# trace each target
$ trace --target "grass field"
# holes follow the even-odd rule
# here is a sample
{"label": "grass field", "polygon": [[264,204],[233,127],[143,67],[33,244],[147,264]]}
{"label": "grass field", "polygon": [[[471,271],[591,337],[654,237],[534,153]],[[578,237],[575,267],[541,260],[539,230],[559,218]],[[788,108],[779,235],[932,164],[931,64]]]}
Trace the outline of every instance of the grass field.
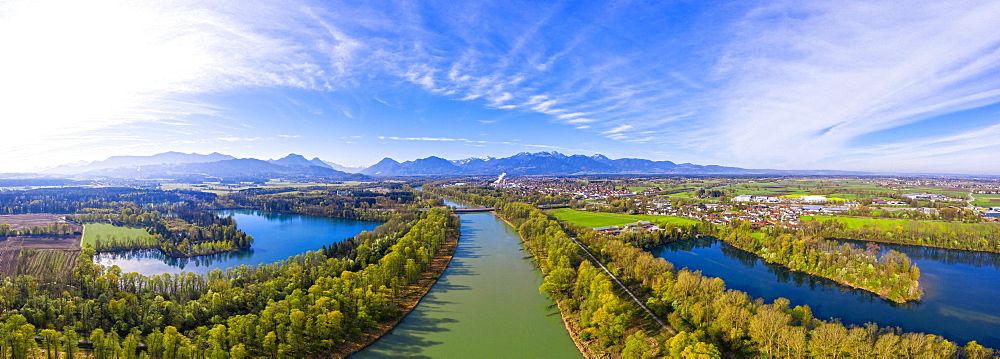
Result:
{"label": "grass field", "polygon": [[589,212],[579,211],[565,208],[547,211],[558,219],[564,221],[578,225],[592,228],[612,226],[618,226],[633,223],[640,221],[647,221],[662,224],[685,225],[700,223],[698,221],[686,218],[668,216],[648,215],[631,215],[595,212]]}
{"label": "grass field", "polygon": [[862,197],[847,191],[851,189],[857,189],[869,191],[890,191],[889,189],[855,180],[821,180],[798,179],[794,180],[783,180],[733,185],[728,188],[734,190],[736,194],[760,196],[787,196],[817,195],[820,189],[826,197],[841,200],[856,200]]}
{"label": "grass field", "polygon": [[105,223],[89,223],[84,225],[84,232],[82,245],[85,246],[89,245],[94,246],[96,240],[110,238],[113,236],[120,239],[131,238],[150,238],[151,236],[145,229],[126,227],[120,227]]}
{"label": "grass field", "polygon": [[976,206],[985,207],[1000,207],[1000,194],[973,194],[973,196],[976,200],[970,203]]}
{"label": "grass field", "polygon": [[866,226],[877,226],[883,229],[891,229],[898,226],[902,226],[910,222],[935,223],[942,223],[939,221],[895,219],[871,218],[838,217],[827,216],[803,216],[799,219],[803,221],[808,220],[819,220],[823,221],[836,220],[843,222],[850,228],[860,228]]}
{"label": "grass field", "polygon": [[912,186],[914,187],[909,187],[905,190],[898,192],[905,193],[925,193],[945,195],[945,196],[950,197],[967,199],[968,197],[969,190],[961,188],[938,186]]}

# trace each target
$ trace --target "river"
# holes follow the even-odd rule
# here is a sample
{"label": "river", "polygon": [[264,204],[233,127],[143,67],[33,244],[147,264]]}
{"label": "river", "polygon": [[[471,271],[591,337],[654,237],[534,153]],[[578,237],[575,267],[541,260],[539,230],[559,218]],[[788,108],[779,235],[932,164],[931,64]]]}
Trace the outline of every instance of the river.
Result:
{"label": "river", "polygon": [[357,358],[410,357],[459,358],[493,357],[516,358],[581,358],[566,330],[554,302],[539,293],[538,288],[542,283],[542,277],[520,246],[520,238],[516,231],[492,213],[461,214],[461,235],[459,245],[449,266],[438,281],[415,309],[392,331],[352,357]]}
{"label": "river", "polygon": [[906,331],[923,332],[941,335],[962,345],[971,340],[993,348],[1000,348],[1000,307],[995,304],[1000,295],[1000,255],[996,254],[899,245],[883,244],[881,250],[893,249],[906,253],[921,270],[921,284],[926,294],[920,302],[897,304],[882,299],[866,291],[849,289],[827,279],[788,270],[778,265],[765,263],[755,255],[714,239],[703,238],[680,241],[655,248],[651,252],[673,263],[676,267],[702,271],[704,275],[723,278],[729,288],[740,290],[769,301],[782,297],[789,299],[792,306],[808,304],[818,319],[839,318],[845,323],[862,325],[867,322],[874,322],[884,326],[898,326]]}
{"label": "river", "polygon": [[307,251],[320,249],[325,245],[343,240],[366,230],[373,230],[380,222],[277,213],[251,210],[222,210],[216,212],[223,216],[232,216],[236,220],[238,228],[255,238],[251,249],[189,258],[173,258],[165,256],[158,250],[144,250],[104,253],[95,256],[95,262],[104,265],[117,265],[125,272],[137,272],[147,275],[187,272],[205,273],[212,269],[222,269],[239,265],[255,265],[276,262]]}

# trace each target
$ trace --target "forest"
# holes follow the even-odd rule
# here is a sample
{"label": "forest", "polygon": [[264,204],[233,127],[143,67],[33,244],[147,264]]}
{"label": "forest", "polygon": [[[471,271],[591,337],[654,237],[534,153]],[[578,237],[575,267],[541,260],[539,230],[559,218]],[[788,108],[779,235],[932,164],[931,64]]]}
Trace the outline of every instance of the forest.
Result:
{"label": "forest", "polygon": [[[0,192],[0,214],[54,213],[67,214],[67,219],[82,224],[97,222],[146,229],[153,237],[149,240],[144,240],[112,237],[103,239],[94,246],[99,251],[111,251],[154,248],[158,248],[166,255],[176,257],[188,257],[249,248],[253,242],[252,238],[236,228],[231,218],[223,218],[209,211],[216,196],[212,194],[187,191],[166,191],[124,188],[47,188],[33,190]],[[51,226],[28,229],[28,234],[65,234],[69,225],[49,225]],[[5,229],[0,224],[0,232]]]}
{"label": "forest", "polygon": [[920,299],[923,293],[919,285],[920,271],[905,254],[891,250],[879,257],[879,246],[872,244],[865,249],[861,249],[852,244],[836,242],[808,235],[800,231],[780,233],[774,233],[782,231],[769,231],[757,232],[750,229],[749,223],[733,222],[731,226],[723,230],[718,234],[720,238],[738,248],[755,254],[770,263],[777,263],[792,270],[804,272],[831,279],[846,286],[867,290],[889,300],[899,303]]}
{"label": "forest", "polygon": [[397,302],[402,289],[413,283],[428,265],[448,238],[458,238],[458,219],[446,210],[400,211],[373,232],[364,232],[350,239],[276,263],[253,267],[241,266],[200,275],[188,273],[147,276],[93,264],[94,249],[87,248],[82,251],[69,281],[60,285],[39,286],[34,277],[23,275],[0,279],[0,357],[24,358],[31,353],[66,356],[80,352],[83,344],[96,358],[180,358],[311,357],[327,355],[361,339],[365,332],[402,315]]}
{"label": "forest", "polygon": [[849,219],[814,220],[802,221],[799,230],[806,235],[830,238],[841,238],[868,241],[904,244],[976,251],[1000,252],[1000,225],[993,223],[969,223],[942,221],[906,221],[905,223],[882,226],[876,224],[877,219],[868,224],[853,229],[845,222]]}
{"label": "forest", "polygon": [[280,213],[294,213],[318,216],[377,221],[383,221],[393,216],[395,212],[411,210],[413,203],[422,207],[433,207],[441,204],[440,200],[428,199],[414,193],[412,189],[403,185],[394,185],[388,184],[375,193],[372,189],[358,188],[347,188],[336,190],[328,190],[305,188],[295,191],[290,191],[283,189],[251,189],[216,198],[212,204],[212,208],[239,209],[256,209]]}
{"label": "forest", "polygon": [[[990,358],[995,352],[973,341],[960,345],[933,334],[905,332],[897,328],[868,324],[863,326],[845,325],[835,320],[816,319],[808,305],[790,307],[788,299],[779,298],[769,304],[737,290],[727,289],[724,280],[703,276],[700,272],[676,269],[668,262],[622,240],[563,225],[531,205],[507,199],[502,194],[491,196],[482,191],[467,193],[455,188],[429,190],[473,203],[497,206],[498,214],[515,224],[545,275],[541,290],[556,300],[565,317],[574,318],[580,329],[579,338],[587,341],[587,347],[596,352],[629,358],[688,355],[752,357],[947,357]],[[643,295],[645,303],[660,317],[666,319],[677,335],[653,325],[611,286],[608,277],[583,258],[569,236],[577,238],[631,289]]]}

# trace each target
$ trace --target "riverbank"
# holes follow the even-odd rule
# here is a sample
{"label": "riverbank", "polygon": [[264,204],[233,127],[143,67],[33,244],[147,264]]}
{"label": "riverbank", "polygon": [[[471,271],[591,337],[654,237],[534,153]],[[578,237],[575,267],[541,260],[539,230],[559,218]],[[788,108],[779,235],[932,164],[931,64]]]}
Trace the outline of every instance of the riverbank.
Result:
{"label": "riverbank", "polygon": [[360,340],[352,343],[331,354],[334,358],[345,358],[358,352],[390,332],[413,310],[436,283],[451,262],[458,246],[460,234],[448,239],[435,255],[427,270],[420,274],[418,281],[413,285],[404,288],[396,302],[400,303],[401,315],[396,319],[382,323],[377,327],[362,334],[364,337]]}
{"label": "riverbank", "polygon": [[[575,346],[583,357],[589,359],[598,358],[604,356],[593,352],[587,344],[589,342],[582,339],[581,336],[582,328],[578,325],[579,319],[579,314],[571,311],[565,301],[554,300],[559,311],[563,323]],[[518,229],[515,225],[506,218],[496,213],[496,217],[499,218],[517,231]],[[536,268],[541,272],[544,278],[547,273],[541,266],[536,264]],[[522,244],[526,242],[525,238],[518,233],[518,238],[521,240]],[[537,262],[536,253],[532,252],[532,259]],[[530,247],[521,246],[530,251]]]}

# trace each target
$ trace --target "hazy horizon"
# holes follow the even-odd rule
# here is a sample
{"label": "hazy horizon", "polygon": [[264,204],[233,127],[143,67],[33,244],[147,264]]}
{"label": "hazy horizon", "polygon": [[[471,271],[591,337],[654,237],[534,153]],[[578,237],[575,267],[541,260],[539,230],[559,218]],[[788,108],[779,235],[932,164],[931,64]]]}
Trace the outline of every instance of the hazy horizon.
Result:
{"label": "hazy horizon", "polygon": [[361,4],[319,1],[243,2],[154,1],[133,3],[14,0],[0,5],[0,79],[5,138],[0,143],[2,172],[24,172],[81,161],[96,161],[119,155],[151,155],[168,151],[210,153],[266,159],[296,153],[354,167],[371,165],[386,156],[402,161],[431,156],[455,159],[545,151],[751,168],[925,173],[1000,174],[1000,80],[1000,2],[935,3],[894,1],[831,3],[767,2],[656,3],[522,2],[429,3],[383,2]]}

